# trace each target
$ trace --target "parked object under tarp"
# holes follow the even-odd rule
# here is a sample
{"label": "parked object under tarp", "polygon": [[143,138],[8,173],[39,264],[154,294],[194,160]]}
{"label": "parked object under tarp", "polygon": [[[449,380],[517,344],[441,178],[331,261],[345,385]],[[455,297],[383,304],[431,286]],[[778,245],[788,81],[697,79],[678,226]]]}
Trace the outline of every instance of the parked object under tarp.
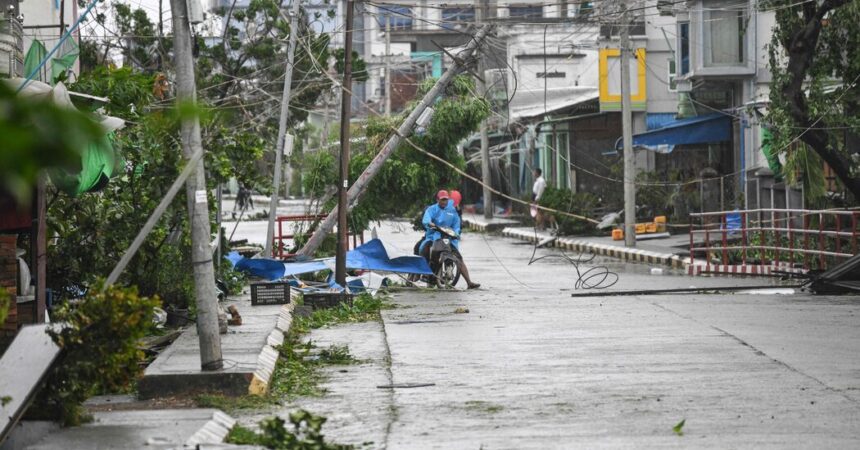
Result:
{"label": "parked object under tarp", "polygon": [[812,278],[810,285],[810,289],[817,294],[838,294],[855,293],[860,292],[860,254],[857,254],[840,264]]}
{"label": "parked object under tarp", "polygon": [[[373,239],[347,253],[346,268],[350,270],[362,270],[397,273],[428,275],[433,274],[424,257],[409,255],[393,257],[381,240]],[[334,270],[335,258],[327,258],[301,262],[285,263],[279,260],[260,258],[251,259],[242,257],[236,252],[232,252],[228,257],[235,269],[268,280],[277,280],[285,277],[316,272],[327,269]]]}

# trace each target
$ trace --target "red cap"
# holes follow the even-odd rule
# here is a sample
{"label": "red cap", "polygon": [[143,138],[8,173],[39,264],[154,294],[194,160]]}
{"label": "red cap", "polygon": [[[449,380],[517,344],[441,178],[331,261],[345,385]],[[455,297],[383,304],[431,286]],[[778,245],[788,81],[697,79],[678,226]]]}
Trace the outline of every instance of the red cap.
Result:
{"label": "red cap", "polygon": [[437,200],[446,199],[450,199],[448,191],[444,190],[439,190],[436,196]]}
{"label": "red cap", "polygon": [[457,190],[453,190],[451,191],[450,192],[450,197],[453,202],[455,207],[458,207],[461,201],[462,201],[462,197],[461,193]]}

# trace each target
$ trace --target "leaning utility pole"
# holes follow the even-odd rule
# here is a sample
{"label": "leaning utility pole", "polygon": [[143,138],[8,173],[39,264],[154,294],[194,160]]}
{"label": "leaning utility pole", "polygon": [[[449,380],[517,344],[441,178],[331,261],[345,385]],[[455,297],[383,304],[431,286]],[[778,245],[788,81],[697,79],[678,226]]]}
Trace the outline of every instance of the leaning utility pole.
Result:
{"label": "leaning utility pole", "polygon": [[335,268],[335,282],[346,288],[346,255],[348,247],[347,230],[348,226],[347,219],[347,208],[349,181],[350,135],[352,67],[354,0],[347,0],[344,51],[344,69],[342,85],[340,128],[340,177],[338,187],[338,233]]}
{"label": "leaning utility pole", "polygon": [[390,48],[391,40],[391,17],[390,14],[386,16],[386,25],[385,48],[385,107],[384,111],[386,116],[391,116],[391,72],[391,52]]}
{"label": "leaning utility pole", "polygon": [[[201,159],[196,168],[196,173],[187,179],[186,184],[187,203],[191,226],[192,252],[192,261],[195,284],[195,294],[197,309],[196,323],[200,346],[201,366],[204,371],[221,369],[223,365],[219,332],[218,307],[210,242],[211,238],[204,163]],[[177,101],[190,103],[196,106],[196,94],[190,25],[186,0],[171,0],[175,48],[175,66],[177,81]],[[181,129],[181,137],[183,158],[189,160],[197,153],[202,151],[201,135],[199,117],[182,118]]]}
{"label": "leaning utility pole", "polygon": [[[488,129],[488,119],[483,119],[480,124],[481,163],[482,171],[483,193],[483,203],[484,217],[491,220],[493,216],[493,204],[491,187],[492,183],[490,164]],[[483,80],[486,70],[485,58],[482,54],[478,60],[478,89],[480,94],[487,98],[487,86],[485,80]],[[475,0],[477,17],[476,22],[480,25],[488,19],[490,11],[489,4],[489,0]]]}
{"label": "leaning utility pole", "polygon": [[[454,78],[465,70],[465,65],[471,63],[470,59],[481,44],[490,31],[490,26],[483,26],[476,33],[465,49],[454,59],[455,66],[446,71],[408,116],[350,188],[348,194],[347,210],[352,208],[364,192],[371,181],[381,169],[385,162],[399,145],[402,139],[408,138],[412,134],[415,123],[428,106],[443,92]],[[298,253],[309,256],[313,254],[333,228],[339,212],[342,208],[336,207],[317,228],[306,244]]]}
{"label": "leaning utility pole", "polygon": [[[274,222],[277,215],[277,207],[279,203],[279,192],[281,184],[281,174],[283,170],[282,157],[284,153],[286,136],[286,129],[289,116],[289,106],[291,98],[291,88],[297,35],[300,0],[292,0],[292,8],[290,14],[289,45],[287,55],[287,64],[285,70],[285,78],[283,86],[282,99],[275,159],[273,189],[270,201],[270,207],[264,255],[268,257],[273,257]],[[289,163],[292,146],[287,149],[287,165]],[[284,194],[289,194],[289,186]]]}
{"label": "leaning utility pole", "polygon": [[620,61],[621,95],[624,171],[624,238],[626,247],[635,247],[636,243],[635,230],[636,217],[635,204],[635,157],[632,142],[632,114],[630,97],[631,93],[630,80],[630,64],[629,20],[626,2],[622,0],[621,4],[622,10],[622,16],[620,30]]}

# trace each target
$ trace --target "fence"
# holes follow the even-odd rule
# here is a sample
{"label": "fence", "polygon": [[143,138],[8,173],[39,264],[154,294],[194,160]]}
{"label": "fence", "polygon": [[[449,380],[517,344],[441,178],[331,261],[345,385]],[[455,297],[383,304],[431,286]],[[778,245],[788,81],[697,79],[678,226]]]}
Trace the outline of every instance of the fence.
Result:
{"label": "fence", "polygon": [[[288,227],[290,223],[300,223],[320,221],[327,217],[323,214],[317,215],[300,215],[278,216],[276,219],[277,230],[273,240],[273,258],[286,259],[295,256],[295,253],[289,253],[287,243],[295,243],[296,234],[294,229],[285,231],[285,226]],[[347,233],[348,246],[354,248],[361,244],[364,244],[364,236],[363,231],[356,233]]]}
{"label": "fence", "polygon": [[804,273],[811,270],[825,270],[858,253],[860,211],[844,210],[761,209],[753,210],[727,211],[690,214],[690,257],[694,262],[698,258],[702,262],[691,264],[689,274],[708,273],[770,274],[776,272],[797,272]]}

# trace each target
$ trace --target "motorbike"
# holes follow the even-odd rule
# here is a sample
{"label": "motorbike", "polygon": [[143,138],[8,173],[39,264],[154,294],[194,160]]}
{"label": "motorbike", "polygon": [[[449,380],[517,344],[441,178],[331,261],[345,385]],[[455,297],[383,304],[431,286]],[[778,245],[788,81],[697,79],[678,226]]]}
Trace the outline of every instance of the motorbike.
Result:
{"label": "motorbike", "polygon": [[448,227],[437,227],[432,228],[441,233],[441,238],[434,241],[431,245],[429,257],[429,265],[434,274],[432,281],[438,288],[452,288],[458,281],[460,277],[460,266],[461,262],[453,247],[452,242],[460,237],[454,230]]}

